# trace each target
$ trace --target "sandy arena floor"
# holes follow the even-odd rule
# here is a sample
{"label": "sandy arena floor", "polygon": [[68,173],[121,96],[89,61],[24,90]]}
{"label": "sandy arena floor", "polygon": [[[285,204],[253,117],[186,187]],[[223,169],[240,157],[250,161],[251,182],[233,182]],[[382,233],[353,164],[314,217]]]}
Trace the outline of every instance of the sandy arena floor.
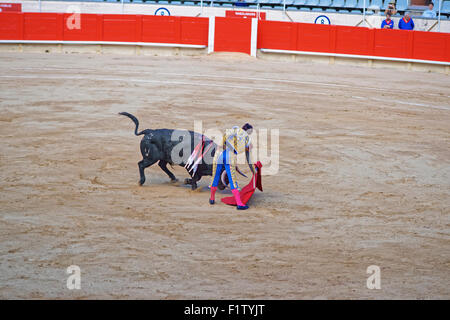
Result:
{"label": "sandy arena floor", "polygon": [[[450,299],[450,77],[440,74],[303,63],[257,61],[243,56],[221,55],[205,57],[167,57],[2,53],[0,57],[0,298],[70,298],[169,299],[194,298],[379,299],[383,298]],[[278,175],[263,177],[264,193],[258,192],[252,200],[250,211],[240,212],[221,203],[213,207],[208,204],[207,179],[202,180],[198,191],[193,191],[179,184],[173,185],[157,165],[146,170],[148,180],[142,188],[138,186],[139,137],[133,135],[134,126],[130,120],[117,115],[120,110],[138,115],[142,128],[193,128],[194,120],[203,120],[205,128],[224,128],[249,122],[257,128],[280,129],[280,169]],[[81,267],[81,290],[68,290],[66,268],[73,264]],[[377,264],[381,269],[381,290],[368,290],[366,268]],[[181,167],[173,170],[181,181],[188,175]]]}

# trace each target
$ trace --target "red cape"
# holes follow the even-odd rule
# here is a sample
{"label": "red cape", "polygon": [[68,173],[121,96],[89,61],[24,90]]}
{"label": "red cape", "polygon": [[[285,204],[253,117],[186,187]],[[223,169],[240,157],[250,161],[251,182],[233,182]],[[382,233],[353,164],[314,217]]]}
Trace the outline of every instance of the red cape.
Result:
{"label": "red cape", "polygon": [[[259,161],[255,164],[256,170],[256,174],[253,175],[251,180],[249,184],[244,187],[240,192],[241,201],[245,204],[249,201],[252,196],[257,188],[261,191],[263,191],[262,187],[262,183],[261,172],[262,165],[260,161]],[[233,205],[236,206],[236,201],[233,195],[232,197],[226,197],[221,199],[222,202],[229,205]]]}

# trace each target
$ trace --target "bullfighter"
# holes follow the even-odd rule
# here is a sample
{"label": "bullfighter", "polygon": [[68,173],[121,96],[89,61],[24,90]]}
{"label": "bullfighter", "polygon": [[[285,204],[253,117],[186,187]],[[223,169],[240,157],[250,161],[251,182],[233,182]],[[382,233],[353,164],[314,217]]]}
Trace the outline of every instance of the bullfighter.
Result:
{"label": "bullfighter", "polygon": [[237,155],[245,151],[246,160],[252,173],[255,172],[250,160],[251,139],[249,135],[252,133],[253,127],[247,123],[241,128],[236,126],[226,132],[223,136],[222,150],[216,150],[213,162],[212,174],[211,191],[209,202],[212,206],[215,202],[215,195],[219,183],[222,170],[224,168],[226,172],[231,190],[236,200],[237,208],[239,210],[247,210],[249,207],[241,201],[236,176],[236,165]]}

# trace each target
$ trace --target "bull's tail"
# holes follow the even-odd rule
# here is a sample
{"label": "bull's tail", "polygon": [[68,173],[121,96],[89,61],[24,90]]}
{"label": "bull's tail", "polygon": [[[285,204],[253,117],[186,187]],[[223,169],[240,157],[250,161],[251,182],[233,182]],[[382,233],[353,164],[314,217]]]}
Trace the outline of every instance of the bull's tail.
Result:
{"label": "bull's tail", "polygon": [[147,130],[143,130],[140,132],[138,132],[139,122],[137,118],[131,114],[126,112],[121,112],[118,114],[123,115],[129,117],[135,124],[136,125],[135,130],[134,132],[136,136],[140,135],[145,134]]}

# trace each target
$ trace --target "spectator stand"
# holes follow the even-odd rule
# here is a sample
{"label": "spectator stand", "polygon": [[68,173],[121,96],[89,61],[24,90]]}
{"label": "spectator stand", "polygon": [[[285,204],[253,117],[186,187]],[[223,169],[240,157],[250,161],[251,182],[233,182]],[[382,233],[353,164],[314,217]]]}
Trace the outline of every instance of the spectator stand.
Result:
{"label": "spectator stand", "polygon": [[[391,0],[83,0],[86,2],[111,2],[115,3],[120,2],[123,4],[128,3],[171,5],[200,6],[205,6],[244,9],[244,8],[255,9],[267,9],[289,11],[322,12],[335,13],[358,14],[368,15],[373,14],[378,14],[383,15],[390,1]],[[440,19],[450,19],[450,0],[436,0],[435,7],[438,24]],[[414,14],[415,11],[414,6],[409,6],[409,0],[396,0],[396,4],[397,14],[393,17],[399,17],[404,15],[406,11],[413,10],[412,18],[419,18],[421,14]],[[70,0],[60,0],[63,1],[72,1]],[[39,0],[40,3],[44,0]]]}

